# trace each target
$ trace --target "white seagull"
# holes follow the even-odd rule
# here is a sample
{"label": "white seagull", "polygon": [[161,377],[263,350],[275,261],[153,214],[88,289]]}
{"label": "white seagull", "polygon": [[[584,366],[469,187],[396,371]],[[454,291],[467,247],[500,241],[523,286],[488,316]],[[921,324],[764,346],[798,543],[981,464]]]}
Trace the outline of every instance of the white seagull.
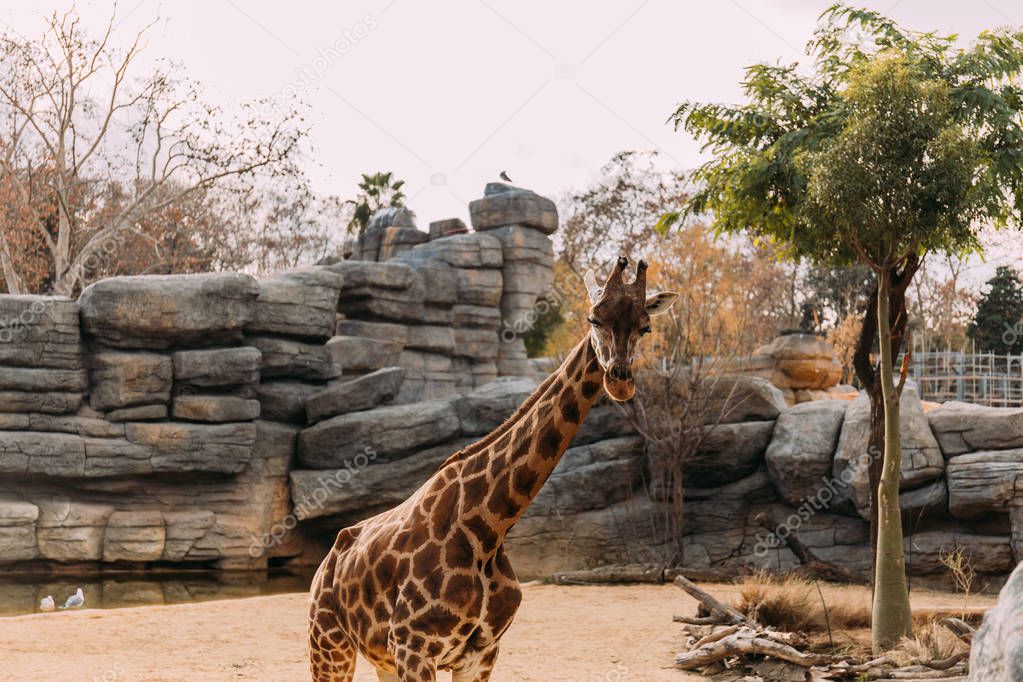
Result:
{"label": "white seagull", "polygon": [[82,589],[79,587],[76,591],[76,593],[68,597],[65,603],[61,608],[63,609],[76,608],[83,606],[85,601]]}
{"label": "white seagull", "polygon": [[41,600],[39,606],[41,611],[48,612],[55,610],[55,603],[52,595],[48,595]]}

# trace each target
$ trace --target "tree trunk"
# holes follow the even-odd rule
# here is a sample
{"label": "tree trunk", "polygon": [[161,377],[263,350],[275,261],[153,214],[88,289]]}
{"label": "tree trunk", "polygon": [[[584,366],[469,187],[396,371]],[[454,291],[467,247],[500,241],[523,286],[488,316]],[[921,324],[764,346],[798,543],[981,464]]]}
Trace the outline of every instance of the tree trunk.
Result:
{"label": "tree trunk", "polygon": [[[867,453],[883,453],[885,421],[879,368],[870,357],[878,337],[877,303],[879,291],[876,283],[869,298],[853,359],[854,368],[858,379],[868,395],[870,403],[870,431]],[[916,254],[908,256],[901,272],[892,266],[891,271],[889,318],[891,322],[892,350],[891,354],[893,367],[905,341],[908,318],[905,294],[912,279],[922,263]],[[876,493],[881,479],[883,459],[875,455],[870,461],[869,476],[871,496],[870,503],[872,566],[876,566],[877,554],[877,543],[878,497]],[[872,572],[871,585],[876,583],[875,577]]]}
{"label": "tree trunk", "polygon": [[878,512],[874,594],[872,616],[872,640],[875,653],[888,650],[898,643],[902,637],[911,635],[912,625],[908,590],[906,581],[899,493],[901,465],[900,418],[900,393],[893,378],[892,329],[890,313],[892,274],[890,268],[879,272],[879,279],[877,311],[881,389],[884,415],[884,452],[881,479],[876,492]]}

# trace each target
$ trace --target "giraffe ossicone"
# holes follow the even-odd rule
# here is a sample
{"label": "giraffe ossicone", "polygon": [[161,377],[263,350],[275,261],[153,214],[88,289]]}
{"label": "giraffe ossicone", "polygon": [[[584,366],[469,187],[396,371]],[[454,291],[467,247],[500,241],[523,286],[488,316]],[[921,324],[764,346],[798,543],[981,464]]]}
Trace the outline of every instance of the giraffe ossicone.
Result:
{"label": "giraffe ossicone", "polygon": [[545,483],[603,388],[613,400],[629,400],[635,392],[632,366],[641,336],[650,330],[650,317],[665,313],[679,296],[672,291],[646,296],[646,263],[640,260],[632,283],[623,280],[627,259],[620,257],[601,288],[585,283],[590,296],[589,330],[565,360],[503,424],[480,440],[452,455],[415,493],[398,506],[340,531],[312,581],[309,626],[309,648],[312,677],[316,682],[351,682],[358,653],[375,667],[381,680],[432,682],[438,670],[452,670],[454,682],[487,682],[497,660],[500,638],[511,623],[522,597],[519,585],[503,547],[503,539]]}

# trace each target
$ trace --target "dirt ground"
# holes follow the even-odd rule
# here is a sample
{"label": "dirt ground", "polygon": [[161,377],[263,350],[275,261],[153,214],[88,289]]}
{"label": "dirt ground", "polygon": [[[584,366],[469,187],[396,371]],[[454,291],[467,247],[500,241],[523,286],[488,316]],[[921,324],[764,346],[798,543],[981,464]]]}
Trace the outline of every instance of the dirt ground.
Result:
{"label": "dirt ground", "polygon": [[[0,619],[0,680],[20,682],[54,680],[100,682],[239,681],[254,680],[279,682],[308,679],[305,649],[306,597],[303,593],[194,604],[50,613]],[[673,669],[672,660],[683,644],[680,626],[671,621],[673,613],[694,613],[695,603],[673,585],[658,585],[569,587],[527,584],[521,609],[504,639],[494,681],[677,682],[702,678]],[[914,594],[914,608],[940,608],[959,602],[953,595],[926,592]],[[360,660],[356,682],[373,682],[377,679],[371,668]],[[718,598],[732,596],[734,586],[707,586]],[[994,600],[975,597],[971,606],[988,606]],[[828,588],[832,590],[859,590],[863,588]]]}

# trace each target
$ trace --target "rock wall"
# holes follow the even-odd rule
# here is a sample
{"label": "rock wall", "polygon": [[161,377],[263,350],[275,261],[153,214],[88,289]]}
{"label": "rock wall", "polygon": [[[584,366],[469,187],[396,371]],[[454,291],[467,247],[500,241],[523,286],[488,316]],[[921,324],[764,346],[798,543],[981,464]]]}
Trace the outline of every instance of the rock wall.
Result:
{"label": "rock wall", "polygon": [[[0,296],[0,567],[6,571],[189,566],[243,569],[319,561],[338,529],[405,500],[449,455],[498,426],[535,387],[538,381],[516,333],[552,285],[554,205],[532,192],[494,183],[470,207],[473,231],[456,219],[437,221],[421,232],[406,209],[382,210],[352,248],[351,257],[258,279],[238,273],[106,279],[87,288],[77,301],[54,297]],[[788,569],[796,559],[755,521],[765,511],[818,554],[854,570],[869,571],[866,474],[867,399],[841,387],[826,345],[813,337],[794,335],[776,340],[715,389],[716,419],[686,469],[684,559],[689,567]],[[1023,556],[1023,412],[952,403],[933,409],[908,388],[903,398],[904,504],[908,566],[914,577],[942,574],[941,552],[961,545],[984,575],[1005,576]],[[519,575],[530,576],[613,563],[664,561],[665,491],[646,493],[645,442],[633,432],[620,407],[602,401],[591,412],[554,474],[507,539]]]}

